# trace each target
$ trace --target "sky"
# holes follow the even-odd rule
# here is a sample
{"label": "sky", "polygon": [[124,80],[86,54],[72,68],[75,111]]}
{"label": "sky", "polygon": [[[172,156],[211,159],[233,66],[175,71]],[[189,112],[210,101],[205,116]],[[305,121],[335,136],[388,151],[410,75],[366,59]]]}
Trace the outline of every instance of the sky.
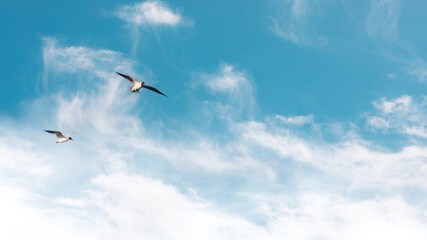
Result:
{"label": "sky", "polygon": [[[279,239],[302,240],[381,239],[425,239],[427,232],[427,55],[426,1],[378,0],[344,1],[340,0],[200,1],[181,0],[177,1],[21,1],[0,1],[0,63],[2,70],[0,97],[0,239]],[[117,75],[115,71],[130,75],[165,93],[168,98],[146,90],[134,95],[128,89],[130,83]],[[72,141],[57,145],[55,136],[45,133],[43,129],[58,130],[66,134],[74,132]]]}

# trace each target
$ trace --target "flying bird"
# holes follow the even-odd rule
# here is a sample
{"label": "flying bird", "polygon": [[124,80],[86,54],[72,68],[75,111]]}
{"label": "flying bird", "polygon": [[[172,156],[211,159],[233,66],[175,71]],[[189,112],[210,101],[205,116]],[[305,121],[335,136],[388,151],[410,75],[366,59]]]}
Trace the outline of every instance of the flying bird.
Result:
{"label": "flying bird", "polygon": [[43,130],[48,133],[54,134],[56,135],[58,139],[55,143],[60,143],[67,142],[69,140],[74,140],[71,137],[71,135],[72,133],[65,136],[59,131],[47,130]]}
{"label": "flying bird", "polygon": [[134,85],[133,87],[129,87],[129,90],[132,92],[140,92],[138,91],[142,88],[145,88],[167,97],[166,95],[161,92],[157,89],[153,87],[147,85],[146,86],[144,82],[139,82],[132,77],[127,75],[116,72],[119,75],[128,80]]}

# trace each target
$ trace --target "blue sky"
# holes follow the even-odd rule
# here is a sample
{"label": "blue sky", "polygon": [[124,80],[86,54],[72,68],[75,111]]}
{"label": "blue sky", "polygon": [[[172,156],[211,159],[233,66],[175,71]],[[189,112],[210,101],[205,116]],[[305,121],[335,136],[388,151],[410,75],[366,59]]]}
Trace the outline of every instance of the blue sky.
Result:
{"label": "blue sky", "polygon": [[[0,94],[0,224],[7,230],[0,233],[1,239],[251,239],[423,239],[427,232],[427,150],[426,45],[427,29],[423,27],[427,5],[424,1],[377,0],[361,1],[272,0],[268,1],[138,1],[134,2],[104,1],[57,2],[53,1],[4,1],[0,3],[2,86]],[[113,71],[131,75],[164,92],[168,98],[146,91],[132,95],[128,90],[129,83]],[[73,142],[54,144],[54,136],[44,133],[43,129],[61,130],[65,133],[76,131]]]}

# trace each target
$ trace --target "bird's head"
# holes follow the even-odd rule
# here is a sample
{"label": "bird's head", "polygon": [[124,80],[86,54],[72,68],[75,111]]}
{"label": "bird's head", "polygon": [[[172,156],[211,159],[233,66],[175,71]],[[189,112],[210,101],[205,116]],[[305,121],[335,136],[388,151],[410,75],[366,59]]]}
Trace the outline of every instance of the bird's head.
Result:
{"label": "bird's head", "polygon": [[142,85],[145,85],[145,82],[141,82]]}
{"label": "bird's head", "polygon": [[69,140],[73,140],[70,136]]}

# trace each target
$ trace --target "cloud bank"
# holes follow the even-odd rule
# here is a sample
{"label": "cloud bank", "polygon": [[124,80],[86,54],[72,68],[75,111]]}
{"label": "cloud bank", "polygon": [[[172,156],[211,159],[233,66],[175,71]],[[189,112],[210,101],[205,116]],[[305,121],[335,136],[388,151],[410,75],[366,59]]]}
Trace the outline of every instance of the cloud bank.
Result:
{"label": "cloud bank", "polygon": [[[45,38],[43,48],[45,85],[54,92],[39,97],[26,107],[33,110],[23,118],[10,121],[0,130],[0,193],[3,197],[0,201],[0,222],[5,230],[0,233],[2,239],[34,238],[39,239],[250,239],[376,239],[384,237],[391,239],[424,239],[427,230],[425,199],[427,184],[427,148],[423,141],[409,141],[407,145],[392,150],[361,137],[358,128],[349,123],[339,129],[333,124],[315,123],[315,116],[286,116],[278,115],[249,118],[247,114],[218,116],[199,111],[199,117],[207,121],[211,118],[224,122],[224,130],[215,135],[202,128],[193,128],[194,134],[175,128],[166,118],[162,125],[162,131],[172,131],[176,137],[165,138],[157,135],[155,123],[134,106],[144,95],[130,95],[124,82],[113,70],[129,72],[141,78],[151,77],[137,72],[134,63],[118,52],[81,46],[66,46],[53,38]],[[229,64],[220,64],[217,71],[197,74],[194,92],[204,88],[210,95],[210,106],[222,106],[230,112],[246,113],[240,105],[251,105],[234,96],[244,96],[256,100],[250,74]],[[368,121],[382,118],[389,128],[401,129],[400,121],[423,127],[423,117],[416,115],[425,102],[406,95],[390,100],[383,98],[374,102],[374,110],[368,114]],[[54,145],[50,135],[43,135],[42,125],[77,132],[71,144]],[[67,88],[70,82],[86,88]],[[373,126],[380,126],[382,120],[375,120]],[[419,136],[397,131],[411,138]],[[19,135],[22,130],[27,136]]]}

